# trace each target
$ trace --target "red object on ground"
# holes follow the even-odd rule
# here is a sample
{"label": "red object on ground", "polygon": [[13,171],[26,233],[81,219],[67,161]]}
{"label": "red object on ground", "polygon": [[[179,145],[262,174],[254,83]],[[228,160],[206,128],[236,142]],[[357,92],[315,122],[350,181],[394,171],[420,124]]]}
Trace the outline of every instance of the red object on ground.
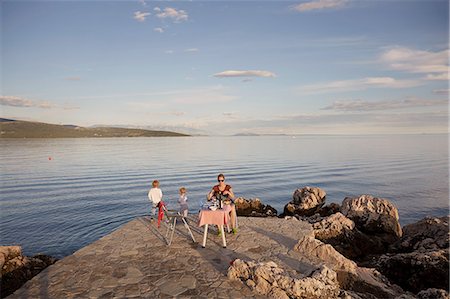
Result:
{"label": "red object on ground", "polygon": [[165,208],[165,203],[162,201],[161,200],[158,204],[158,229],[160,226],[160,224],[163,219],[164,213],[163,209]]}
{"label": "red object on ground", "polygon": [[48,157],[48,160],[52,160],[52,157]]}

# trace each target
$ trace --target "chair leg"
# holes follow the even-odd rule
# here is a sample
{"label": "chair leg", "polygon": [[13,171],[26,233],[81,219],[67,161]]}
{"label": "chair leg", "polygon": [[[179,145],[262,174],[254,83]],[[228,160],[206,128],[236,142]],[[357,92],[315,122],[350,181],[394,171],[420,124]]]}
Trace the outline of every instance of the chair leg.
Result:
{"label": "chair leg", "polygon": [[191,230],[190,229],[190,228],[186,221],[185,217],[183,217],[181,218],[184,223],[185,226],[189,232],[190,235],[194,243],[196,242]]}
{"label": "chair leg", "polygon": [[168,238],[171,228],[171,224],[170,223],[165,225],[167,225],[167,228],[165,236],[166,240]]}
{"label": "chair leg", "polygon": [[173,222],[172,229],[170,239],[168,245],[170,246],[172,242],[175,229],[176,225],[176,222],[177,218],[175,217],[173,217],[174,221]]}

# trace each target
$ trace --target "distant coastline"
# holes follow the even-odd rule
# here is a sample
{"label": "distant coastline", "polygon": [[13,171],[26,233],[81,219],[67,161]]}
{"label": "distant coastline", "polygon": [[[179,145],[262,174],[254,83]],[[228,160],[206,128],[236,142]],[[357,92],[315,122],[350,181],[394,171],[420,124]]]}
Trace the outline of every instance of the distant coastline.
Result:
{"label": "distant coastline", "polygon": [[181,137],[190,136],[190,135],[169,131],[162,131],[138,129],[111,127],[103,127],[89,128],[73,125],[60,125],[36,122],[23,121],[19,120],[0,118],[0,137],[3,138],[94,138],[117,137]]}

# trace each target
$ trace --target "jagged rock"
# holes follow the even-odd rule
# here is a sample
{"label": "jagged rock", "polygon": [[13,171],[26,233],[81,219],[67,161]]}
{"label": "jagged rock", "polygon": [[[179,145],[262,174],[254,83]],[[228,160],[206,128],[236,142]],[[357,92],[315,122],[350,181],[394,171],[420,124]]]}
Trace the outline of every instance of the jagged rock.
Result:
{"label": "jagged rock", "polygon": [[248,200],[244,198],[240,197],[235,200],[236,211],[238,216],[259,217],[267,217],[269,216],[273,217],[277,216],[277,210],[269,205],[263,205],[259,198],[250,199]]}
{"label": "jagged rock", "polygon": [[411,291],[415,293],[428,288],[448,289],[449,266],[448,249],[439,249],[441,250],[423,252],[417,251],[411,253],[391,254],[382,255],[377,261],[376,268],[386,276],[393,282],[399,285],[406,290]]}
{"label": "jagged rock", "polygon": [[403,227],[403,237],[389,248],[391,252],[411,252],[417,250],[421,251],[434,250],[449,248],[450,231],[449,230],[449,220],[450,216],[440,217],[441,218],[431,217],[427,217],[415,223],[407,225]]}
{"label": "jagged rock", "polygon": [[[314,215],[308,216],[303,216],[295,215],[291,217],[293,217],[297,218],[299,220],[306,221],[310,223],[311,224],[318,222],[324,219],[324,217],[321,217],[319,213],[315,213]],[[286,217],[290,217],[290,216],[286,216]]]}
{"label": "jagged rock", "polygon": [[359,267],[352,261],[346,258],[331,246],[320,241],[311,236],[306,236],[298,241],[293,249],[300,252],[305,256],[312,261],[321,262],[332,269],[337,273],[337,278],[341,288],[363,294],[369,294],[378,298],[394,298],[403,293],[402,289],[392,284],[382,275],[374,269]]}
{"label": "jagged rock", "polygon": [[[394,244],[390,246],[391,252],[405,251],[409,253],[414,250],[412,254],[384,255],[380,257],[379,254],[385,254],[387,250],[387,240],[378,235],[367,235],[358,230],[354,222],[340,213],[337,213],[325,218],[319,217],[311,217],[307,219],[312,225],[316,238],[332,246],[347,258],[356,259],[362,265],[374,267],[395,283],[407,290],[415,292],[429,287],[446,288],[449,267],[448,256],[439,251],[439,248],[448,249],[449,240],[448,217],[434,218],[427,218],[413,224],[405,226],[403,237]],[[372,258],[364,261],[365,256]],[[373,256],[367,256],[370,254],[378,254]]]}
{"label": "jagged rock", "polygon": [[1,274],[3,275],[8,272],[9,272],[7,268],[3,269],[6,262],[6,261],[10,261],[14,259],[22,256],[21,247],[19,246],[0,246],[0,262]]}
{"label": "jagged rock", "polygon": [[298,251],[305,255],[306,257],[325,262],[327,266],[334,270],[338,272],[338,279],[340,279],[341,285],[346,283],[340,278],[339,274],[341,271],[355,273],[357,266],[357,264],[349,259],[345,258],[343,255],[338,252],[330,245],[322,242],[310,236],[305,236],[295,245],[294,250]]}
{"label": "jagged rock", "polygon": [[429,288],[448,289],[449,264],[448,251],[449,241],[448,216],[444,217],[434,218],[427,217],[413,224],[407,225],[403,228],[403,237],[389,247],[389,253],[372,259],[369,263],[385,275],[393,282],[401,286],[406,290],[417,292]]}
{"label": "jagged rock", "polygon": [[428,288],[430,289],[424,290],[422,291],[417,294],[417,297],[420,299],[449,299],[449,293],[446,291],[442,289]]}
{"label": "jagged rock", "polygon": [[388,199],[376,198],[370,195],[362,195],[355,198],[346,197],[342,203],[341,210],[342,214],[354,221],[358,229],[363,232],[371,235],[375,235],[383,239],[386,243],[391,244],[399,239],[402,235],[402,230],[399,221],[398,210]]}
{"label": "jagged rock", "polygon": [[340,205],[336,203],[331,203],[329,204],[324,206],[319,209],[318,212],[321,217],[326,217],[336,213],[340,212]]}
{"label": "jagged rock", "polygon": [[328,217],[324,218],[320,221],[313,224],[312,226],[314,230],[315,237],[320,240],[325,240],[335,238],[343,235],[347,233],[352,231],[355,227],[355,223],[350,219],[346,217],[339,212]]}
{"label": "jagged rock", "polygon": [[[366,294],[359,294],[355,292],[343,290],[342,289],[339,295],[339,298],[342,299],[365,299],[368,298],[364,295]],[[374,298],[376,298],[375,296]]]}
{"label": "jagged rock", "polygon": [[404,294],[403,294],[395,298],[396,299],[416,299],[418,298],[411,293],[406,293]]}
{"label": "jagged rock", "polygon": [[319,217],[319,218],[312,216],[308,220],[312,225],[316,238],[328,244],[332,245],[335,249],[346,257],[351,259],[355,259],[359,260],[364,258],[369,254],[381,254],[386,252],[386,247],[381,240],[377,237],[368,236],[357,229],[354,222],[339,212],[325,218]]}
{"label": "jagged rock", "polygon": [[21,246],[0,246],[0,262],[2,262],[0,283],[1,297],[4,298],[19,288],[26,282],[50,265],[56,262],[56,259],[52,258],[52,257],[40,254],[32,257],[23,256]]}
{"label": "jagged rock", "polygon": [[252,261],[246,262],[237,258],[228,270],[228,279],[244,282],[257,293],[270,298],[337,298],[340,292],[339,285],[337,281],[336,273],[332,270],[325,266],[321,266],[306,277],[300,273],[287,273],[274,262],[256,262]]}
{"label": "jagged rock", "polygon": [[289,203],[285,205],[283,215],[291,216],[296,214],[302,216],[309,216],[315,214],[323,205],[325,203],[326,193],[325,191],[317,187],[311,187],[307,186],[300,189],[295,190],[293,194],[293,199]]}

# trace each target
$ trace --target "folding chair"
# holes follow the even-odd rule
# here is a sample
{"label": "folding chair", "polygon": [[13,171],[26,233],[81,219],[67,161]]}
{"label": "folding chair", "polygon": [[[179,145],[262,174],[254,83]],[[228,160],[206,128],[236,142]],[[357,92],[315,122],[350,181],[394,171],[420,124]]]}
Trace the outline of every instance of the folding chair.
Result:
{"label": "folding chair", "polygon": [[[181,219],[189,233],[194,243],[196,242],[191,230],[187,222],[185,217],[175,210],[168,210],[164,203],[160,205],[160,208],[168,220],[166,233],[165,238],[168,246],[170,246],[172,242],[174,233],[176,227],[177,219]],[[168,239],[169,235],[170,233],[170,238]]]}

